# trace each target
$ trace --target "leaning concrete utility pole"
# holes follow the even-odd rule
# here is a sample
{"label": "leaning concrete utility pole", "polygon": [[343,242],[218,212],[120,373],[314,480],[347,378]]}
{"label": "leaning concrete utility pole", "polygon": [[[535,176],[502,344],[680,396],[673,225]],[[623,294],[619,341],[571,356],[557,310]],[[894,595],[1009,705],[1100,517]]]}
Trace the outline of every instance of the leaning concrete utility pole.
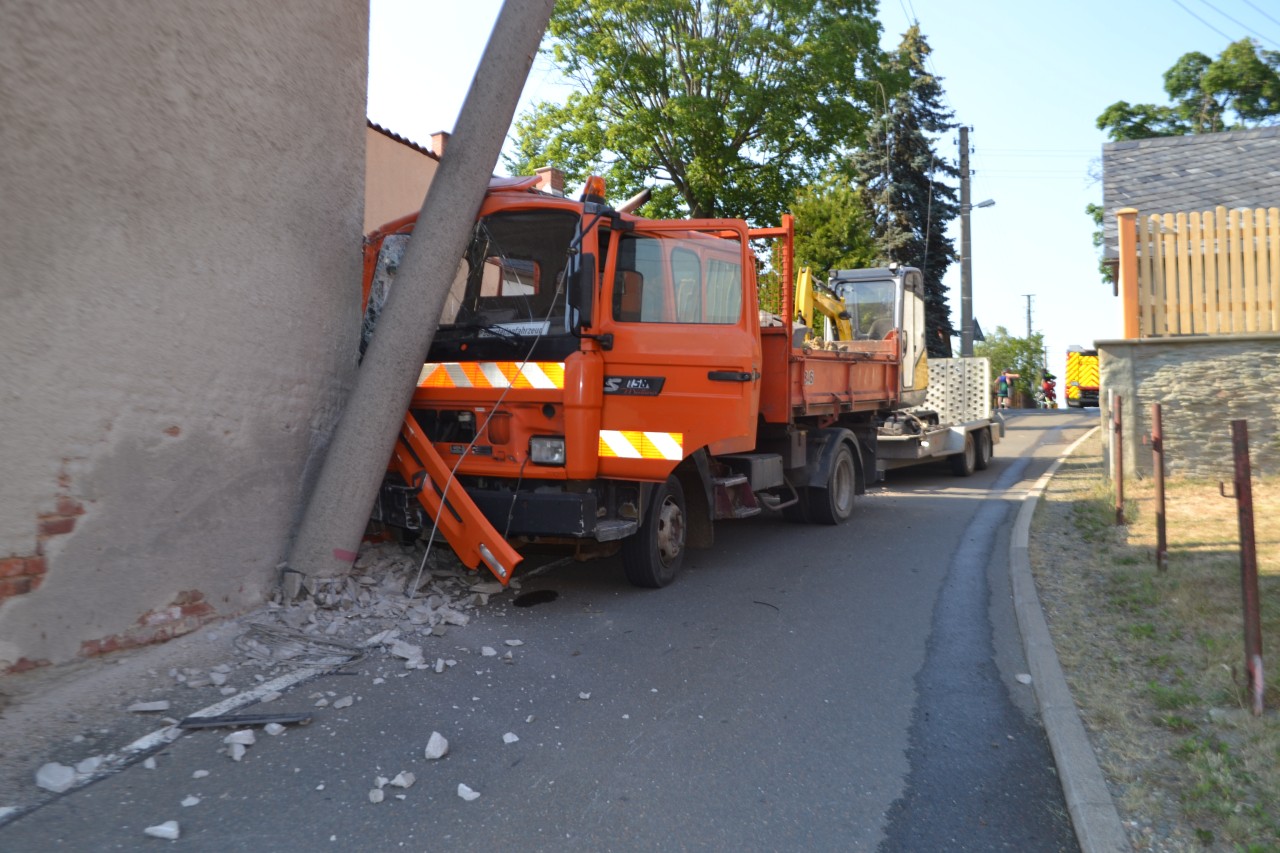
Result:
{"label": "leaning concrete utility pole", "polygon": [[970,200],[970,183],[968,127],[962,125],[959,130],[960,211],[961,241],[961,357],[969,357],[973,355],[972,281],[970,226],[971,205]]}
{"label": "leaning concrete utility pole", "polygon": [[335,576],[351,569],[383,475],[470,233],[554,4],[554,0],[508,0],[502,7],[446,151],[442,157],[406,252],[328,449],[289,558],[289,568],[304,575]]}

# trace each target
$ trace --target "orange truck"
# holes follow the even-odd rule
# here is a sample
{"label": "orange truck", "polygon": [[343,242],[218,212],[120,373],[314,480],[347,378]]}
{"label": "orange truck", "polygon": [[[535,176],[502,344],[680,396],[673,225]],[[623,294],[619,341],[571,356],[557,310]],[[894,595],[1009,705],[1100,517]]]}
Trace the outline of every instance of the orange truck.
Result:
{"label": "orange truck", "polygon": [[[925,365],[922,282],[919,275],[866,277],[867,303],[887,307],[888,321],[827,349],[806,345],[807,328],[793,324],[792,219],[786,215],[780,228],[754,229],[738,219],[660,221],[643,218],[606,203],[603,182],[593,177],[578,200],[539,191],[532,179],[494,179],[487,193],[420,376],[372,520],[416,533],[438,528],[468,567],[485,566],[506,584],[526,543],[557,542],[588,554],[619,546],[627,579],[638,586],[663,587],[676,576],[687,548],[712,545],[715,520],[744,518],[772,508],[797,521],[839,525],[851,517],[855,500],[878,475],[877,433],[907,397],[918,394]],[[395,276],[416,217],[394,221],[365,239],[365,340]],[[760,310],[753,242],[778,241],[783,308],[777,314]],[[857,305],[859,281],[848,281],[843,292],[847,304]]]}

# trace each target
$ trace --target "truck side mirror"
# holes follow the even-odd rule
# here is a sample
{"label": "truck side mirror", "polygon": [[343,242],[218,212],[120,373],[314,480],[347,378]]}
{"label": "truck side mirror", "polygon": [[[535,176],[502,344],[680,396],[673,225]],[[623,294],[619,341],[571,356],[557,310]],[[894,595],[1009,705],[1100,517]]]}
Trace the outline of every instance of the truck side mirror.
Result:
{"label": "truck side mirror", "polygon": [[570,305],[578,311],[577,323],[578,327],[590,327],[592,323],[595,289],[596,267],[596,259],[594,254],[586,253],[578,256],[578,274],[569,295]]}

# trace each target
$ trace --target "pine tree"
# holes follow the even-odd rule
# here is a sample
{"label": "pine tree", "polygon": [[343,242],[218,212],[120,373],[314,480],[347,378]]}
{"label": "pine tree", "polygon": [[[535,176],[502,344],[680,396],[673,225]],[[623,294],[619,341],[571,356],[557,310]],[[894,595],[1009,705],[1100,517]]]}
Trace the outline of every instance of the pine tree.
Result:
{"label": "pine tree", "polygon": [[927,345],[930,356],[950,357],[953,328],[943,275],[957,256],[953,242],[945,233],[947,224],[959,214],[956,188],[942,181],[959,177],[955,166],[935,154],[933,137],[954,128],[953,114],[943,107],[941,80],[928,71],[925,61],[931,50],[917,25],[906,32],[892,60],[895,70],[906,79],[906,86],[888,103],[886,111],[869,129],[867,147],[853,156],[851,164],[860,185],[880,264],[896,263],[922,269],[925,284]]}

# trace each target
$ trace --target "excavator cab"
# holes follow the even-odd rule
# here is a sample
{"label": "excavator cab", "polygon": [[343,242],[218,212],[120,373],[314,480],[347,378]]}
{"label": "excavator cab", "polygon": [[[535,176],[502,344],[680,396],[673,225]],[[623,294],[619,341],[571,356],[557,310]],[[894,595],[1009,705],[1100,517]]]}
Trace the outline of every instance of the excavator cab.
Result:
{"label": "excavator cab", "polygon": [[828,289],[839,296],[850,319],[853,339],[871,341],[897,340],[899,346],[901,386],[901,405],[905,407],[923,405],[928,387],[928,372],[925,336],[925,310],[923,276],[918,268],[893,265],[886,268],[832,271],[828,283]]}

